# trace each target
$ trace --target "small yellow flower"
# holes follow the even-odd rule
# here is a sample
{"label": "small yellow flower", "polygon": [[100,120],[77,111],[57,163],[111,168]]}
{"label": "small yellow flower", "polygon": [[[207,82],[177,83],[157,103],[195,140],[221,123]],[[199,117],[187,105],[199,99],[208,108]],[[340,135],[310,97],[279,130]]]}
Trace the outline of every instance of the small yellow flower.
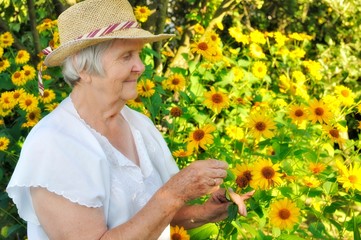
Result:
{"label": "small yellow flower", "polygon": [[43,94],[42,98],[40,98],[41,101],[46,104],[52,102],[55,98],[56,96],[54,91],[50,89],[45,89]]}
{"label": "small yellow flower", "polygon": [[184,228],[184,227],[175,226],[171,226],[170,239],[171,240],[190,240],[190,237],[187,232]]}
{"label": "small yellow flower", "polygon": [[0,58],[2,58],[4,51],[4,50],[0,45]]}
{"label": "small yellow flower", "polygon": [[144,106],[144,105],[140,97],[138,96],[134,99],[129,100],[128,99],[127,104],[130,106],[134,108],[140,108]]}
{"label": "small yellow flower", "polygon": [[274,121],[263,112],[253,112],[255,113],[251,113],[246,124],[246,126],[254,137],[259,140],[261,137],[266,138],[271,138],[275,135],[273,131],[276,127]]}
{"label": "small yellow flower", "polygon": [[299,221],[298,218],[300,215],[300,209],[296,206],[297,205],[287,198],[280,200],[276,202],[272,203],[270,207],[269,218],[272,225],[281,229],[287,229],[291,230],[295,224]]}
{"label": "small yellow flower", "polygon": [[38,99],[33,95],[29,93],[25,93],[19,100],[19,107],[23,110],[27,112],[29,112],[34,111],[37,107],[38,109]]}
{"label": "small yellow flower", "polygon": [[335,87],[335,92],[337,97],[344,106],[351,106],[354,102],[355,95],[350,88],[340,85]]}
{"label": "small yellow flower", "polygon": [[309,106],[309,119],[314,123],[318,122],[322,124],[323,122],[327,123],[331,121],[331,119],[333,116],[330,110],[324,103],[322,100],[321,100],[314,99],[310,101]]}
{"label": "small yellow flower", "polygon": [[266,56],[263,51],[263,50],[259,45],[255,43],[251,43],[249,47],[250,49],[250,55],[254,58],[260,59],[261,58],[265,58]]}
{"label": "small yellow flower", "polygon": [[10,63],[8,59],[3,59],[1,60],[0,61],[0,73],[4,71],[10,67]]}
{"label": "small yellow flower", "polygon": [[10,110],[14,108],[17,103],[17,102],[13,97],[13,96],[12,92],[6,91],[1,93],[0,102],[1,107],[4,109]]}
{"label": "small yellow flower", "polygon": [[19,50],[15,58],[15,62],[18,64],[26,64],[30,59],[30,54],[25,50]]}
{"label": "small yellow flower", "polygon": [[10,32],[6,32],[1,35],[0,36],[0,46],[4,48],[10,47],[14,42],[14,39],[11,33]]}
{"label": "small yellow flower", "polygon": [[291,105],[289,111],[289,117],[293,120],[291,121],[297,125],[301,124],[304,121],[308,119],[308,113],[306,107],[302,105],[294,104],[295,105]]}
{"label": "small yellow flower", "polygon": [[267,67],[265,63],[263,62],[258,61],[254,63],[252,67],[252,72],[254,76],[260,79],[263,79],[267,74]]}
{"label": "small yellow flower", "polygon": [[11,79],[14,85],[17,86],[21,86],[25,85],[27,81],[26,80],[24,73],[24,71],[22,70],[18,71],[17,71],[13,73]]}
{"label": "small yellow flower", "polygon": [[355,189],[359,191],[361,191],[361,168],[360,163],[356,162],[348,168],[342,162],[338,160],[336,160],[336,165],[339,171],[339,176],[337,177],[337,181],[343,185],[341,186],[345,189],[347,193],[350,188]]}
{"label": "small yellow flower", "polygon": [[304,176],[303,183],[304,185],[310,188],[318,188],[316,187],[320,186],[321,182],[316,178],[313,176],[306,176],[305,178]]}
{"label": "small yellow flower", "polygon": [[0,151],[6,151],[8,148],[9,143],[10,145],[10,140],[6,137],[0,137]]}
{"label": "small yellow flower", "polygon": [[245,45],[249,44],[250,41],[249,36],[242,33],[242,29],[238,27],[232,27],[228,29],[230,36],[234,38],[236,41],[237,42],[241,43]]}
{"label": "small yellow flower", "polygon": [[137,20],[141,22],[145,22],[149,19],[148,18],[152,13],[148,7],[144,6],[138,6],[134,9],[134,13]]}
{"label": "small yellow flower", "polygon": [[187,150],[188,151],[192,153],[194,149],[198,151],[199,147],[205,150],[207,150],[207,146],[205,145],[212,144],[213,144],[213,136],[210,134],[216,130],[216,129],[213,125],[209,124],[201,128],[197,128],[189,134],[189,136],[187,140],[188,141]]}
{"label": "small yellow flower", "polygon": [[193,153],[187,150],[181,149],[178,150],[174,151],[173,150],[172,154],[174,157],[178,157],[182,158],[183,157],[187,157],[191,155]]}
{"label": "small yellow flower", "polygon": [[29,65],[25,65],[24,67],[23,65],[23,69],[25,81],[29,81],[34,79],[36,75],[36,71],[35,68]]}
{"label": "small yellow flower", "polygon": [[245,135],[243,129],[234,125],[231,125],[226,127],[226,133],[231,139],[240,141],[244,140]]}
{"label": "small yellow flower", "polygon": [[323,170],[324,172],[325,166],[323,163],[315,163],[311,162],[309,165],[309,168],[313,174],[318,174],[322,172]]}
{"label": "small yellow flower", "polygon": [[243,163],[245,164],[236,164],[236,167],[232,169],[231,168],[232,173],[236,176],[236,182],[238,187],[240,188],[244,188],[248,186],[252,180],[252,168],[250,165]]}
{"label": "small yellow flower", "polygon": [[203,34],[205,31],[204,27],[198,23],[195,25],[194,24],[194,29],[196,33],[201,34]]}
{"label": "small yellow flower", "polygon": [[250,183],[251,187],[255,189],[260,189],[265,190],[280,184],[282,183],[282,179],[281,178],[282,174],[278,172],[280,168],[280,164],[273,164],[270,159],[262,159],[260,160],[254,164],[253,170],[251,171],[252,177],[253,175],[252,180]]}
{"label": "small yellow flower", "polygon": [[60,103],[49,103],[51,104],[46,104],[45,106],[45,110],[49,112],[53,111],[59,104]]}
{"label": "small yellow flower", "polygon": [[186,83],[184,76],[181,74],[175,73],[167,78],[162,84],[164,89],[166,89],[177,92],[179,91],[183,91],[185,89]]}
{"label": "small yellow flower", "polygon": [[151,97],[155,92],[155,86],[154,82],[148,79],[141,81],[138,82],[137,87],[138,92],[140,96],[145,97]]}
{"label": "small yellow flower", "polygon": [[256,43],[262,44],[262,45],[266,43],[266,39],[264,33],[261,32],[257,30],[255,30],[250,33],[250,38],[251,42]]}
{"label": "small yellow flower", "polygon": [[221,112],[222,109],[227,108],[228,108],[229,104],[229,100],[228,96],[220,91],[217,90],[212,86],[209,92],[206,92],[204,95],[205,99],[203,103],[206,107],[211,109],[212,110],[217,114]]}

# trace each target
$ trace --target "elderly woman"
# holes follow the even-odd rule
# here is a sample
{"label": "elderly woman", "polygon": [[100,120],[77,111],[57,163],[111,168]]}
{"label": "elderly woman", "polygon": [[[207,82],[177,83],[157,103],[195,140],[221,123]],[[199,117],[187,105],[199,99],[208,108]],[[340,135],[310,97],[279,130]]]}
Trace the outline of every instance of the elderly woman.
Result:
{"label": "elderly woman", "polygon": [[[63,65],[63,73],[65,81],[72,86],[72,92],[54,111],[45,117],[32,129],[23,146],[20,158],[7,189],[9,195],[17,206],[20,216],[28,222],[28,239],[35,239],[169,239],[169,224],[193,228],[209,222],[219,221],[227,217],[227,208],[230,203],[226,200],[224,192],[219,186],[227,174],[227,163],[217,160],[208,160],[196,161],[180,171],[161,135],[147,117],[127,107],[126,101],[137,97],[137,80],[144,70],[144,66],[139,56],[140,51],[145,43],[166,39],[172,36],[166,34],[154,35],[138,27],[130,4],[125,0],[89,0],[76,4],[60,15],[58,21],[61,46],[53,51],[49,51],[44,63],[49,66]],[[211,198],[202,205],[186,205],[187,201],[206,195],[211,194]],[[247,194],[243,199],[251,196]]]}

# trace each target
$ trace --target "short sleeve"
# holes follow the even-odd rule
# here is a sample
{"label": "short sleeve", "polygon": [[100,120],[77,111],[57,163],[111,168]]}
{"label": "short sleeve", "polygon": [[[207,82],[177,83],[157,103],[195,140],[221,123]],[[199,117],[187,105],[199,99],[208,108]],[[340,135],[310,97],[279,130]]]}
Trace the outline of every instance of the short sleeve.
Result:
{"label": "short sleeve", "polygon": [[41,124],[41,126],[36,126],[31,132],[24,143],[19,160],[6,190],[18,208],[19,214],[23,219],[34,224],[39,224],[33,208],[30,193],[30,187],[43,187],[50,191],[62,196],[73,202],[90,207],[102,207],[109,190],[109,169],[105,155],[98,143],[90,132],[79,123],[71,123],[73,128],[66,128],[61,126],[66,125],[66,118],[62,125],[53,125]]}

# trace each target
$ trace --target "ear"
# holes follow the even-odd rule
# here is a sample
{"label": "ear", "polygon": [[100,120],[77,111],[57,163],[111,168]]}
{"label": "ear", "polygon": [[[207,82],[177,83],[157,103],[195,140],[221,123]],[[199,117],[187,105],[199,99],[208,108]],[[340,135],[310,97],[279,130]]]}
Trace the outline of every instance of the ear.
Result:
{"label": "ear", "polygon": [[[80,71],[79,73],[79,69],[76,69],[78,73],[79,77],[79,82],[83,82],[84,83],[89,82],[87,83],[91,82],[91,78],[90,74],[89,74],[84,71]],[[77,66],[76,62],[77,60],[77,55],[72,56],[73,66]]]}

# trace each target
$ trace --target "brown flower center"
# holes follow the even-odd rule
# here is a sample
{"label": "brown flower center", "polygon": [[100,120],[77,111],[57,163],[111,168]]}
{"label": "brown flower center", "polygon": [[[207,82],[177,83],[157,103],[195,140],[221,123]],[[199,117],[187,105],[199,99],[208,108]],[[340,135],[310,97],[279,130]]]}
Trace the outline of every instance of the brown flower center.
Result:
{"label": "brown flower center", "polygon": [[291,215],[290,211],[287,209],[281,209],[279,212],[279,217],[284,220],[288,219]]}
{"label": "brown flower center", "polygon": [[206,51],[208,48],[208,44],[204,42],[202,42],[198,44],[198,48],[201,50]]}
{"label": "brown flower center", "polygon": [[32,100],[28,99],[25,101],[25,105],[28,106],[30,106],[32,104]]}
{"label": "brown flower center", "polygon": [[182,110],[178,107],[173,107],[170,111],[171,116],[176,117],[178,117],[182,115]]}
{"label": "brown flower center", "polygon": [[275,172],[273,168],[269,166],[267,166],[261,169],[263,170],[261,171],[264,178],[268,179],[272,179],[275,174]]}
{"label": "brown flower center", "polygon": [[357,181],[357,176],[353,175],[350,175],[348,178],[351,183],[356,183]]}
{"label": "brown flower center", "polygon": [[339,131],[336,129],[331,129],[329,132],[330,135],[335,138],[339,138],[340,136]]}
{"label": "brown flower center", "polygon": [[320,116],[324,115],[324,109],[320,107],[317,107],[314,112],[316,115]]}
{"label": "brown flower center", "polygon": [[181,240],[182,238],[182,236],[178,233],[174,233],[173,235],[172,233],[171,240]]}
{"label": "brown flower center", "polygon": [[174,85],[178,85],[180,82],[181,81],[177,78],[173,78],[172,83]]}
{"label": "brown flower center", "polygon": [[197,141],[199,141],[203,139],[205,135],[204,131],[199,129],[197,130],[193,133],[193,139]]}
{"label": "brown flower center", "polygon": [[255,126],[255,128],[259,131],[264,131],[266,128],[266,124],[263,122],[257,122]]}
{"label": "brown flower center", "polygon": [[215,104],[222,103],[223,102],[223,98],[222,95],[215,93],[217,94],[213,94],[212,97],[212,102],[217,103]]}
{"label": "brown flower center", "polygon": [[341,95],[345,96],[343,97],[348,97],[349,95],[349,91],[345,90],[342,90],[341,93]]}
{"label": "brown flower center", "polygon": [[31,114],[30,112],[28,116],[30,120],[34,120],[36,118],[36,114],[33,112],[31,112]]}
{"label": "brown flower center", "polygon": [[297,117],[301,117],[305,114],[304,113],[301,109],[297,109],[295,112],[295,116]]}

